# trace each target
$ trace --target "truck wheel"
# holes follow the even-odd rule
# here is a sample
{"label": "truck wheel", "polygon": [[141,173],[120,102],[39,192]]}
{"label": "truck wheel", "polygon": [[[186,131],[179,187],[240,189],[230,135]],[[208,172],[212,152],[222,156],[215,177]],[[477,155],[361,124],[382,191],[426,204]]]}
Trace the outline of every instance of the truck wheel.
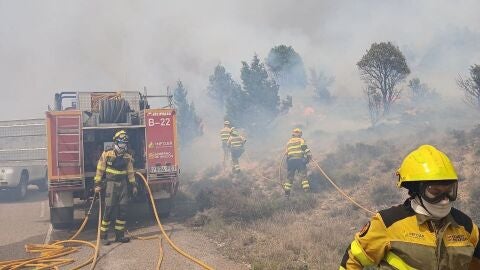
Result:
{"label": "truck wheel", "polygon": [[28,173],[24,172],[22,172],[21,177],[19,184],[15,189],[15,191],[14,195],[16,200],[22,200],[26,197],[28,185]]}
{"label": "truck wheel", "polygon": [[65,229],[70,228],[73,224],[73,215],[74,211],[73,207],[62,207],[58,208],[50,208],[50,221],[51,223],[53,228],[58,229]]}
{"label": "truck wheel", "polygon": [[157,211],[157,212],[161,219],[162,218],[166,218],[170,216],[171,209],[173,208],[173,200],[172,198],[169,198],[165,199],[157,199],[155,200],[155,204]]}
{"label": "truck wheel", "polygon": [[45,177],[45,178],[40,181],[37,185],[37,186],[39,190],[39,191],[43,192],[48,191],[48,176],[46,172]]}

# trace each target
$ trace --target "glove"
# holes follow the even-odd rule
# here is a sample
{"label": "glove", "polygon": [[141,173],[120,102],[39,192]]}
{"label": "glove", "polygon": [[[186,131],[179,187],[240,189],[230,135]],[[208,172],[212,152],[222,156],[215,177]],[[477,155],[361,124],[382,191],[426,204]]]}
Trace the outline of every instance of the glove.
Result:
{"label": "glove", "polygon": [[135,197],[137,196],[138,192],[138,190],[136,186],[133,186],[132,189],[132,196]]}

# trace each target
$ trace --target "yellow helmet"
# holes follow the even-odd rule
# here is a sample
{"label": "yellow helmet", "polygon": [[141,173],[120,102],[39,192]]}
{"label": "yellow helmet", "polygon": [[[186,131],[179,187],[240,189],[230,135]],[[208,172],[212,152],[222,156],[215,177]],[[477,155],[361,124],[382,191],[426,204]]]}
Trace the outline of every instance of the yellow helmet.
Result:
{"label": "yellow helmet", "polygon": [[299,137],[303,136],[302,135],[302,130],[299,128],[295,128],[294,130],[293,128],[292,135],[292,136]]}
{"label": "yellow helmet", "polygon": [[458,181],[458,177],[452,164],[448,157],[442,152],[430,145],[421,145],[420,147],[410,153],[406,156],[397,172],[399,178],[397,184],[398,188],[404,186],[404,183],[412,182],[433,181]]}
{"label": "yellow helmet", "polygon": [[114,143],[115,142],[120,141],[127,143],[128,143],[128,136],[125,130],[121,130],[116,133],[115,134],[113,138]]}

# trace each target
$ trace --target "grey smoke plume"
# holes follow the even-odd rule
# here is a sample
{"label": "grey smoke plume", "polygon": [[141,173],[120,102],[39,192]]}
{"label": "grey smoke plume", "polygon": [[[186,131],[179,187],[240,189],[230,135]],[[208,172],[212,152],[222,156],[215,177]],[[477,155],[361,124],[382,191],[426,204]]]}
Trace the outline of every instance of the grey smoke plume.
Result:
{"label": "grey smoke plume", "polygon": [[[16,1],[0,0],[0,75],[2,119],[41,117],[55,92],[61,90],[124,89],[135,90],[146,86],[153,92],[163,90],[180,78],[190,86],[192,98],[203,100],[209,75],[216,64],[221,63],[238,79],[241,60],[249,60],[255,51],[264,59],[272,46],[280,44],[292,45],[303,58],[307,67],[321,67],[336,78],[334,94],[338,96],[360,95],[361,84],[355,64],[373,41],[393,41],[406,53],[412,72],[444,95],[460,97],[453,80],[458,73],[465,73],[471,64],[480,62],[480,23],[477,12],[480,7],[479,1],[340,1],[289,1],[285,0],[253,1],[223,1],[219,0],[201,1],[44,1],[22,0]],[[199,112],[208,112],[209,105],[196,101]]]}

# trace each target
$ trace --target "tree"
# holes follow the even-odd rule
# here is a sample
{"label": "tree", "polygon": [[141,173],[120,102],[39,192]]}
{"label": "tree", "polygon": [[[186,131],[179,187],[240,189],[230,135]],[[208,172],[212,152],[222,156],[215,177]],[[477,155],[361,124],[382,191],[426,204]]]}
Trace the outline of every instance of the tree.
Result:
{"label": "tree", "polygon": [[263,108],[267,111],[275,115],[278,111],[279,100],[280,100],[278,93],[279,89],[279,85],[274,80],[270,79],[263,63],[261,63],[257,55],[254,55],[250,65],[244,61],[242,63],[241,76],[243,87],[253,104]]}
{"label": "tree", "polygon": [[184,146],[192,142],[194,138],[198,137],[203,135],[203,127],[202,120],[198,116],[196,112],[195,107],[193,102],[189,103],[187,97],[188,93],[183,84],[179,79],[176,87],[174,91],[174,104],[177,111],[177,124],[180,140],[180,144]]}
{"label": "tree", "polygon": [[227,70],[220,64],[215,67],[214,72],[209,78],[209,86],[207,87],[208,95],[214,99],[219,102],[222,107],[224,106],[227,99],[232,93],[232,92],[236,91],[242,87],[233,80],[231,74],[225,71]]}
{"label": "tree", "polygon": [[410,88],[411,92],[412,101],[416,102],[417,103],[421,103],[431,101],[438,99],[439,99],[439,95],[438,94],[434,89],[430,89],[427,84],[421,82],[419,78],[415,77],[409,81],[408,86]]}
{"label": "tree", "polygon": [[367,97],[369,111],[370,119],[372,126],[375,126],[376,124],[380,119],[382,115],[383,104],[382,101],[382,96],[378,89],[373,88],[367,86],[367,87],[364,91]]}
{"label": "tree", "polygon": [[225,119],[230,121],[233,126],[243,126],[246,121],[248,114],[246,113],[247,109],[250,105],[249,104],[249,100],[246,92],[239,88],[237,89],[233,89],[226,101],[225,106],[226,114]]}
{"label": "tree", "polygon": [[334,77],[327,77],[323,72],[317,73],[316,70],[312,68],[310,71],[311,76],[310,79],[310,84],[312,85],[314,93],[314,96],[316,100],[327,103],[331,101],[332,97],[329,89],[335,80]]}
{"label": "tree", "polygon": [[410,71],[405,58],[399,48],[390,43],[380,42],[382,43],[373,43],[370,48],[357,64],[362,78],[367,85],[368,91],[366,92],[379,91],[382,97],[382,116],[388,113],[392,105],[400,95],[401,89],[396,88],[397,84],[405,80]]}
{"label": "tree", "polygon": [[305,88],[307,83],[307,78],[305,70],[303,61],[300,55],[290,46],[283,45],[279,45],[271,49],[268,56],[266,60],[266,64],[271,72],[272,72],[276,80],[282,88]]}
{"label": "tree", "polygon": [[235,125],[245,128],[253,133],[260,132],[267,126],[281,113],[287,112],[292,105],[292,100],[291,95],[281,102],[278,94],[279,88],[278,84],[272,79],[268,75],[263,63],[262,64],[256,54],[250,63],[242,62],[241,75],[243,89],[235,89],[227,99],[226,108],[226,118]]}
{"label": "tree", "polygon": [[464,101],[469,105],[479,110],[480,110],[480,65],[475,64],[470,67],[470,78],[463,78],[460,74],[457,80],[457,84],[464,93]]}

